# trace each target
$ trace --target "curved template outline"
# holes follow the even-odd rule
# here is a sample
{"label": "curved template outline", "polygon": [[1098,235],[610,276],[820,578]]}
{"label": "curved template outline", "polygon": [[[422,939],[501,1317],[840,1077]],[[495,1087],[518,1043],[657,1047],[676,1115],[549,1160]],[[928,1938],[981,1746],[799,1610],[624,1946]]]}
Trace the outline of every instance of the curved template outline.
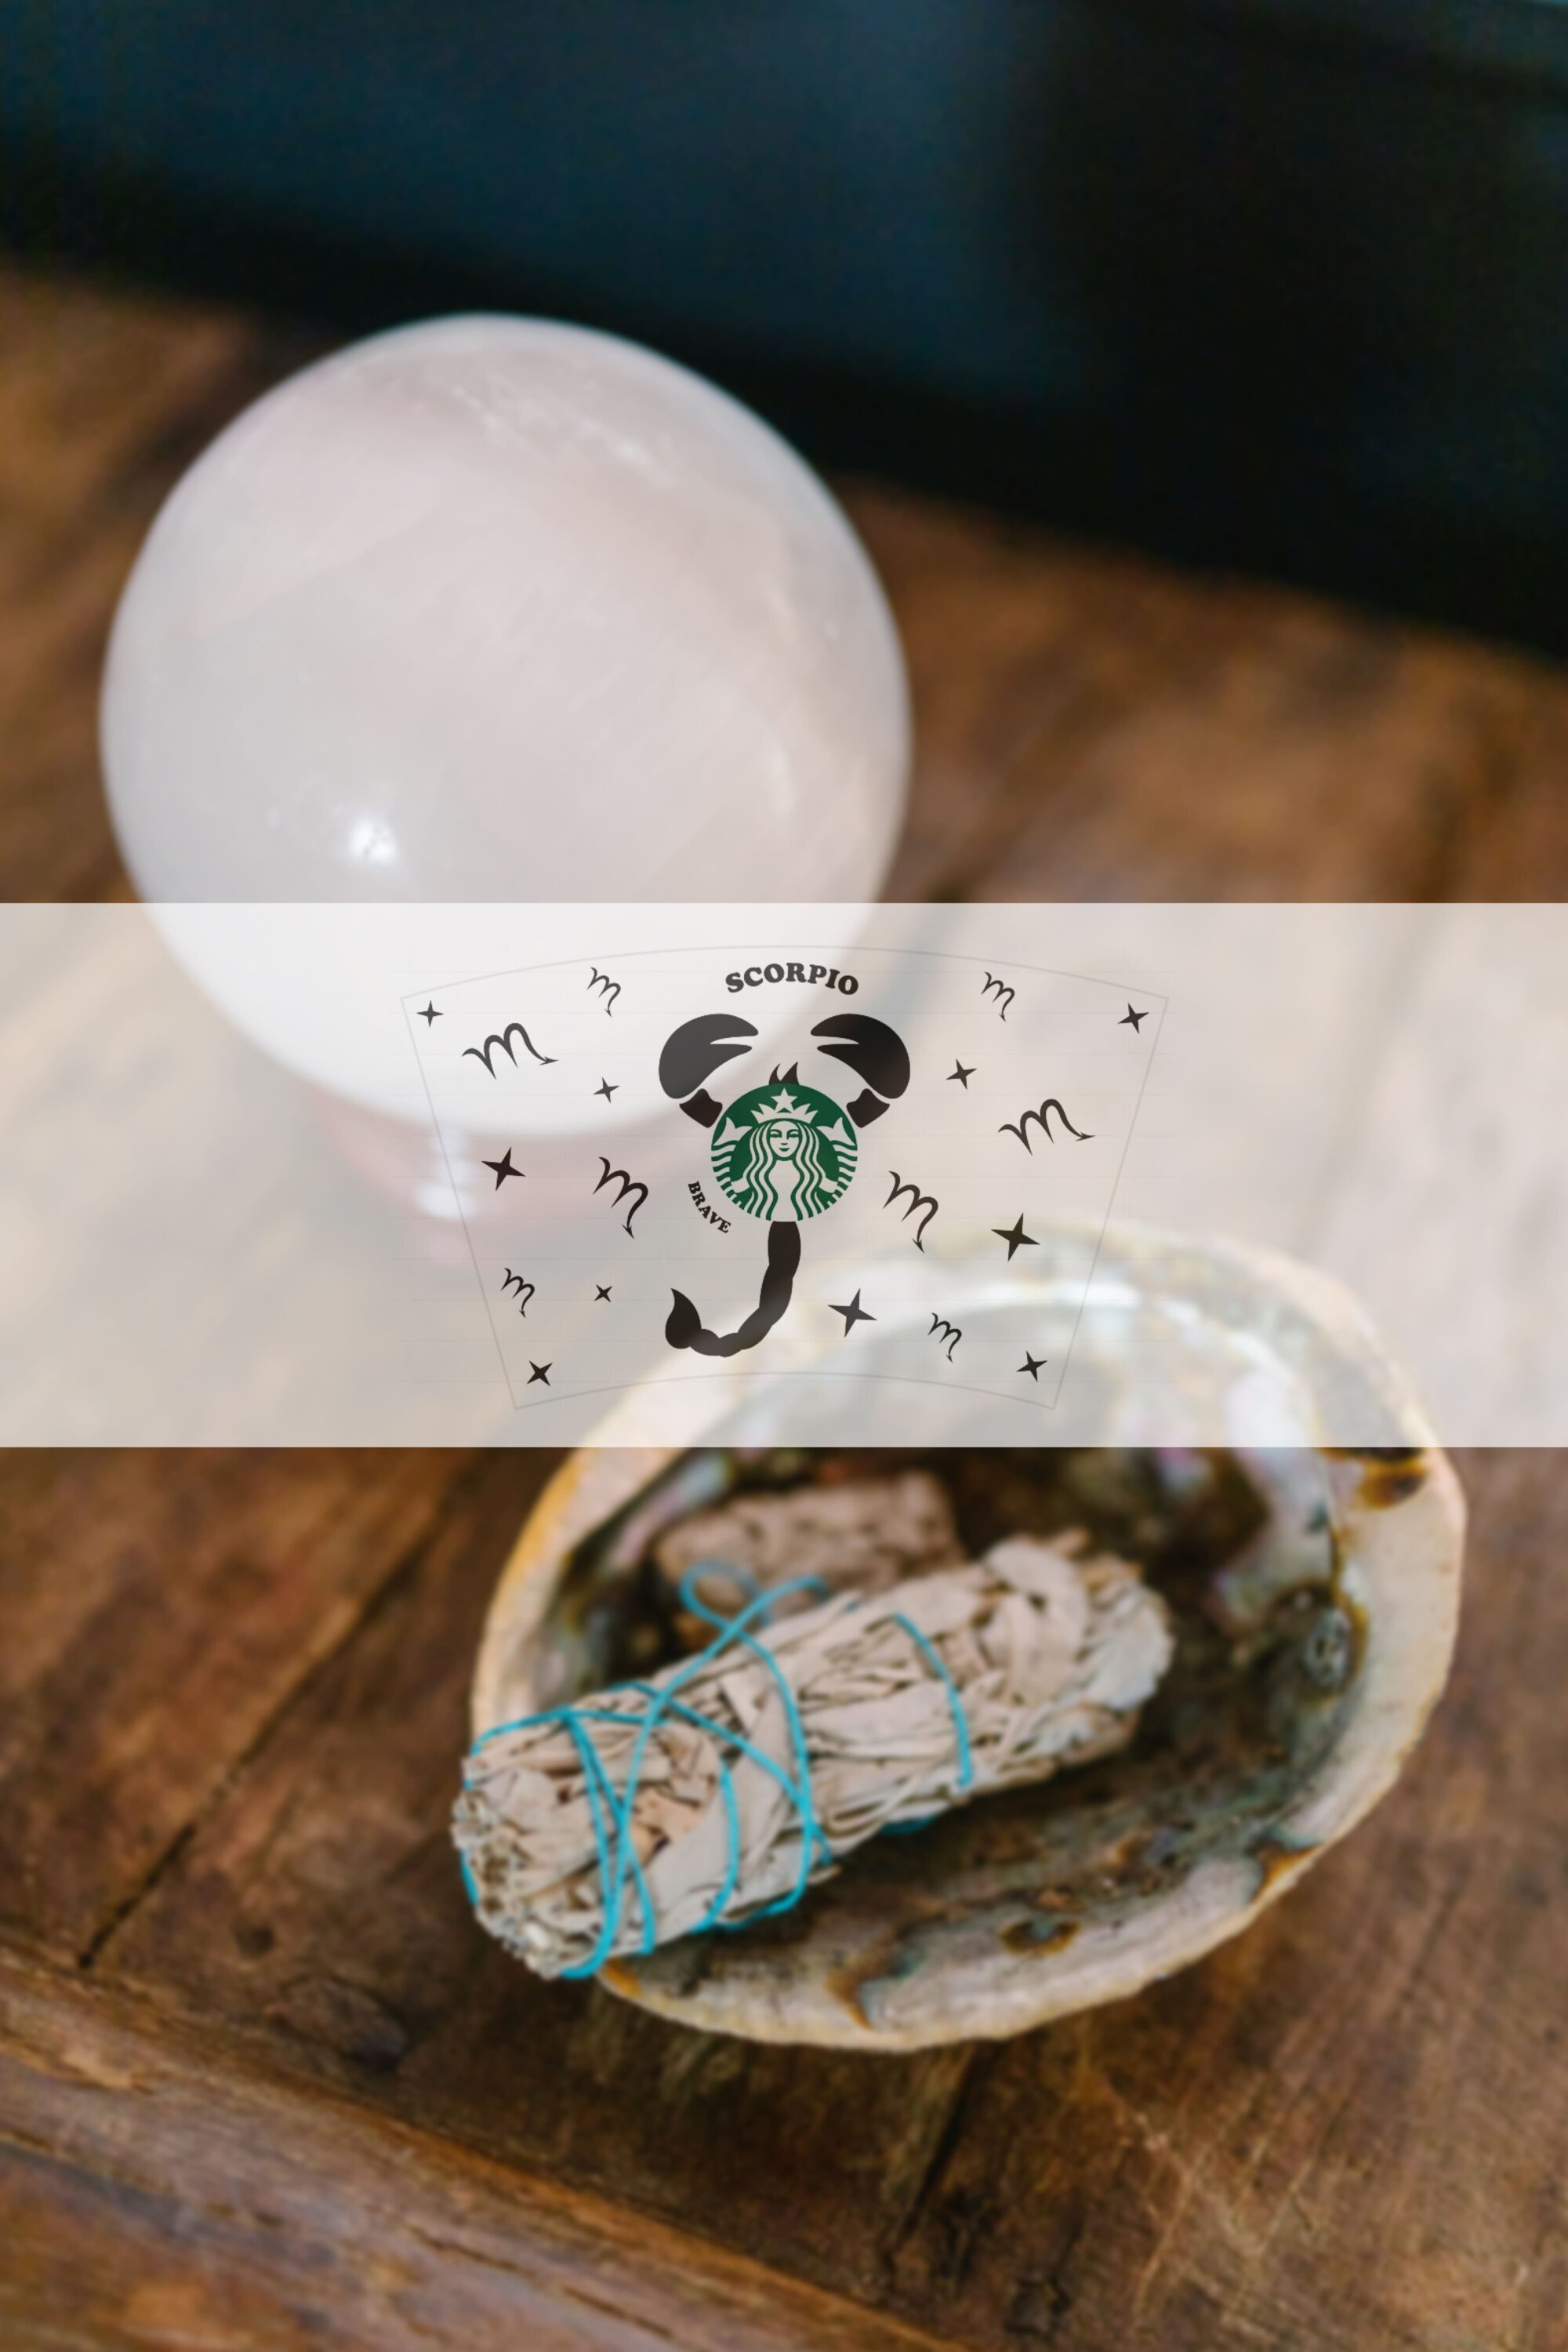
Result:
{"label": "curved template outline", "polygon": [[[1061,1357],[1056,1390],[1037,1402],[1041,1410],[1052,1411],[1059,1398],[1099,1262],[1170,1003],[1169,992],[1146,986],[1136,991],[1159,1006],[1159,1022],[1148,1044],[1142,1074],[1093,1247],[1076,1318]],[[472,1234],[461,1208],[461,1197],[414,1023],[417,998],[434,999],[429,983],[400,994],[410,1045],[426,1095],[432,1131],[437,1139],[480,1293],[485,1298],[502,1375],[514,1412],[533,1408],[517,1394]],[[953,950],[910,945],[887,946],[860,940],[852,948],[856,956],[960,966],[990,974],[983,958]],[[496,967],[441,983],[443,993],[517,978],[522,973],[580,969],[586,958],[571,954],[532,965]],[[880,1385],[938,1385],[920,1374],[850,1371],[817,1366],[808,1371],[772,1370],[770,1378],[872,1381]],[[1031,975],[1065,979],[1109,991],[1125,1003],[1125,983],[1099,973],[1002,959],[1001,969]],[[801,945],[795,938],[763,941],[755,938],[702,942],[701,953],[718,956],[761,953],[787,954]],[[653,1381],[616,1382],[571,1391],[574,1399],[624,1395],[629,1387],[659,1385]],[[994,1397],[1004,1403],[1019,1402],[1015,1391],[966,1381],[958,1384],[965,1392]],[[668,956],[669,946],[624,950],[627,961]],[[686,1380],[721,1379],[726,1374],[688,1371]]]}

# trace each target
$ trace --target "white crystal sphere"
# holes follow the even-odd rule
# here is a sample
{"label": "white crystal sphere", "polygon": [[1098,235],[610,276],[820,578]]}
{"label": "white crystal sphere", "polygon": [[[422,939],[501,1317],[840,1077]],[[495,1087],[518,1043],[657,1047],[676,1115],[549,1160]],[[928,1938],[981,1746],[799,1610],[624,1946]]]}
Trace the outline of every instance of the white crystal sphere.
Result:
{"label": "white crystal sphere", "polygon": [[406,328],[347,349],[284,383],[239,417],[188,471],[160,513],[123,595],[113,632],[101,716],[111,814],[134,881],[149,899],[863,899],[877,894],[900,824],[908,763],[908,698],[897,635],[874,572],[843,514],[815,475],[752,414],[686,370],[615,337],[541,320],[468,316]]}

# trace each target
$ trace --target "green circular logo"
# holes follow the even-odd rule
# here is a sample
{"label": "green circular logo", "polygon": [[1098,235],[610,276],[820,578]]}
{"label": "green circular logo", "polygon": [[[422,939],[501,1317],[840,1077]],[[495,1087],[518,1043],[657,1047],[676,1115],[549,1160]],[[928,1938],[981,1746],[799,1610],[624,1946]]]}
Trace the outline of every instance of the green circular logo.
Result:
{"label": "green circular logo", "polygon": [[760,1218],[803,1221],[832,1206],[846,1192],[855,1171],[858,1149],[855,1132],[841,1107],[828,1096],[795,1081],[785,1084],[773,1080],[740,1097],[725,1112],[711,1138],[711,1166],[718,1185],[733,1206]]}

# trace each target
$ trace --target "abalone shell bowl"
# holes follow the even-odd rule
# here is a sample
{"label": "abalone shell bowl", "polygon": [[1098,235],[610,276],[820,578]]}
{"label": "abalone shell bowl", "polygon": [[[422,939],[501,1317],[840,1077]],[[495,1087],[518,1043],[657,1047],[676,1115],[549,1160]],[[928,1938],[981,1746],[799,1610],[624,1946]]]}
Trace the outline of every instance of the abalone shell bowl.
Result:
{"label": "abalone shell bowl", "polygon": [[1122,1754],[955,1811],[913,1834],[871,1841],[787,1915],[612,1961],[600,1979],[615,1993],[687,2025],[774,2042],[897,2050],[1021,2030],[1141,1990],[1237,1935],[1372,1808],[1394,1782],[1443,1687],[1455,1639],[1465,1516],[1457,1478],[1357,1308],[1333,1286],[1251,1250],[1188,1248],[1181,1265],[1184,1300],[1209,1313],[1257,1314],[1259,1284],[1269,1295],[1270,1349],[1309,1369],[1331,1360],[1373,1381],[1400,1442],[1359,1448],[1324,1443],[1268,1449],[1155,1445],[859,1452],[721,1443],[683,1449],[595,1446],[570,1455],[526,1521],[493,1600],[473,1684],[474,1731],[587,1693],[676,1655],[677,1633],[650,1549],[664,1527],[738,1490],[842,1478],[918,1462],[947,1485],[961,1533],[975,1552],[1006,1533],[1079,1528],[1140,1564],[1172,1610],[1176,1658]]}

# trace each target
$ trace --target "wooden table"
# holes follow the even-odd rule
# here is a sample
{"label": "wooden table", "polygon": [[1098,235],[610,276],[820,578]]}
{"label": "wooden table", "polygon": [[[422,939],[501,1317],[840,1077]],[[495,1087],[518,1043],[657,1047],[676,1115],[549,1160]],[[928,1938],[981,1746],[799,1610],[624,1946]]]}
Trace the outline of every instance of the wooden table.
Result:
{"label": "wooden table", "polygon": [[[1568,1475],[1552,1454],[1479,1454],[1462,1464],[1475,1514],[1468,1607],[1452,1690],[1404,1783],[1373,1820],[1242,1940],[1141,1999],[1013,2042],[893,2059],[762,2049],[672,2029],[592,1988],[537,1984],[470,1921],[446,1837],[470,1657],[497,1567],[551,1464],[536,1454],[12,1454],[0,1469],[0,2332],[6,2347],[890,2347],[934,2340],[1051,2352],[1553,2352],[1567,2341]],[[1568,682],[1539,665],[1247,584],[1185,580],[883,492],[849,495],[893,596],[913,667],[921,753],[893,896],[1568,897]],[[138,539],[175,473],[218,425],[305,347],[247,319],[0,275],[0,877],[7,897],[105,897],[126,891],[98,796],[94,681],[109,613]]]}

